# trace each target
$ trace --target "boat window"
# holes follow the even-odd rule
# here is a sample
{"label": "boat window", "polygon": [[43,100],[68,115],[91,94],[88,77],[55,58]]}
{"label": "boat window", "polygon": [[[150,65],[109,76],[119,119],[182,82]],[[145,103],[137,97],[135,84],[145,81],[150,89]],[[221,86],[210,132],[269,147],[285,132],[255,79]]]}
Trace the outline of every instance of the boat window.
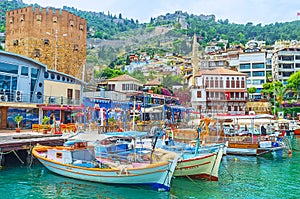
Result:
{"label": "boat window", "polygon": [[61,160],[62,156],[62,153],[61,152],[57,152],[56,154],[56,158],[60,158]]}

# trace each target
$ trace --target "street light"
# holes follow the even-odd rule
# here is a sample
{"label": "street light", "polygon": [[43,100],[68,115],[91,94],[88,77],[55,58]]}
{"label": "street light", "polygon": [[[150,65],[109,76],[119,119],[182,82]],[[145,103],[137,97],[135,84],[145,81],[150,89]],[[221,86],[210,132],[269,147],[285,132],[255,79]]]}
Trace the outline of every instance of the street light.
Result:
{"label": "street light", "polygon": [[[57,70],[57,66],[58,52],[58,30],[55,30],[55,55],[54,60],[55,58],[54,63],[54,68],[55,72]],[[51,35],[52,35],[51,33],[47,32],[46,33],[46,34]],[[63,34],[62,36],[67,36],[67,34]]]}

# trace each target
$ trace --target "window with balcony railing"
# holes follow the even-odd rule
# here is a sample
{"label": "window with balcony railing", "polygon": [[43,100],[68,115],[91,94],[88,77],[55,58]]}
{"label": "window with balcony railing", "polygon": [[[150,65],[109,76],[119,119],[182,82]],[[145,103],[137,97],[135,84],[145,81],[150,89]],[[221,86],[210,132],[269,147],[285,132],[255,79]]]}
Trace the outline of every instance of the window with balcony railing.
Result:
{"label": "window with balcony railing", "polygon": [[249,63],[247,64],[240,64],[240,70],[250,69],[250,64]]}
{"label": "window with balcony railing", "polygon": [[252,64],[252,69],[261,69],[265,68],[265,67],[264,63],[254,63],[256,64]]}
{"label": "window with balcony railing", "polygon": [[252,72],[253,76],[254,77],[258,77],[265,76],[265,72],[261,71],[254,71]]}

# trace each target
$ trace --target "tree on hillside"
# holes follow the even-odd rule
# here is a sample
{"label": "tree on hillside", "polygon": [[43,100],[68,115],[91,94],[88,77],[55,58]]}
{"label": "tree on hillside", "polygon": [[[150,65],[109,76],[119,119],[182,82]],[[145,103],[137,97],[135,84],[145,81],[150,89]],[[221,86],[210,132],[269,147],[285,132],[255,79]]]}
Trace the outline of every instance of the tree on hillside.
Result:
{"label": "tree on hillside", "polygon": [[110,79],[124,74],[126,74],[119,69],[114,69],[107,67],[99,71],[95,71],[95,78],[98,79]]}
{"label": "tree on hillside", "polygon": [[287,81],[288,83],[287,87],[290,88],[295,92],[296,92],[297,99],[298,101],[300,89],[300,71],[297,72],[292,74]]}

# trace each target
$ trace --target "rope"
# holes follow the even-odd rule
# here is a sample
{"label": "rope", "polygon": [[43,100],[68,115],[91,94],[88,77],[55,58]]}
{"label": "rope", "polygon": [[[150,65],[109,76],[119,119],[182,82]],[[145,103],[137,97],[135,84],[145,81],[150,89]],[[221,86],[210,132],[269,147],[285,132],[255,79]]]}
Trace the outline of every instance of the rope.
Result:
{"label": "rope", "polygon": [[17,154],[14,149],[13,152],[22,164],[24,164],[24,163],[21,159]]}
{"label": "rope", "polygon": [[230,175],[233,181],[234,179],[233,175],[229,172],[227,168],[224,164],[222,160],[222,165],[225,169],[225,170],[229,175],[229,177]]}
{"label": "rope", "polygon": [[28,166],[31,167],[33,163],[33,156],[32,152],[33,146],[30,146],[30,151],[31,157],[30,155],[31,159],[30,157],[30,162]]}
{"label": "rope", "polygon": [[0,152],[0,155],[6,155],[14,151],[15,150],[11,150],[7,152]]}

